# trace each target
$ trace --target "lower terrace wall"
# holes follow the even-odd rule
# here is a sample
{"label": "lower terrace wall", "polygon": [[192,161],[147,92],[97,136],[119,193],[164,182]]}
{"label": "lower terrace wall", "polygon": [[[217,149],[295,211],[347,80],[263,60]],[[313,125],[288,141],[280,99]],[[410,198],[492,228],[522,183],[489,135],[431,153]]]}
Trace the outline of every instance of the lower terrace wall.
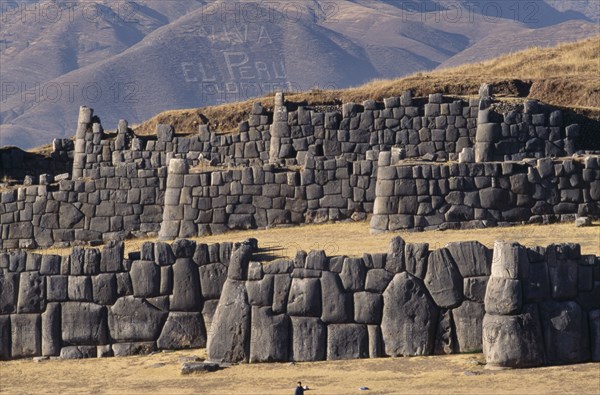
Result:
{"label": "lower terrace wall", "polygon": [[600,164],[597,156],[578,159],[553,160],[549,158],[519,162],[457,163],[400,163],[390,165],[390,153],[380,153],[374,209],[370,227],[375,232],[408,229],[426,229],[472,227],[482,227],[515,223],[541,223],[554,222],[562,219],[573,220],[576,215],[595,217],[600,216]]}
{"label": "lower terrace wall", "polygon": [[261,252],[253,238],[241,243],[199,244],[182,238],[172,244],[144,242],[140,250],[124,256],[122,242],[111,242],[101,249],[75,247],[69,256],[41,255],[22,251],[0,254],[0,359],[40,356],[71,358],[141,354],[156,350],[206,347],[210,360],[234,362],[310,361],[377,357],[444,354],[483,351],[490,365],[519,367],[600,360],[600,257],[581,255],[579,245],[565,244],[526,248],[515,243],[497,242],[494,251],[477,242],[456,242],[432,251],[427,243],[406,243],[399,237],[391,239],[388,253],[365,254],[361,257],[327,256],[323,251],[297,252],[295,259],[279,259],[266,263],[253,262],[254,253]]}
{"label": "lower terrace wall", "polygon": [[139,251],[124,256],[123,242],[111,242],[101,249],[75,247],[69,256],[41,255],[22,251],[0,254],[0,360],[39,356],[60,356],[64,358],[78,358],[145,354],[159,349],[204,348],[212,319],[226,277],[232,249],[232,243],[206,245],[180,239],[171,245],[163,243],[144,243]]}

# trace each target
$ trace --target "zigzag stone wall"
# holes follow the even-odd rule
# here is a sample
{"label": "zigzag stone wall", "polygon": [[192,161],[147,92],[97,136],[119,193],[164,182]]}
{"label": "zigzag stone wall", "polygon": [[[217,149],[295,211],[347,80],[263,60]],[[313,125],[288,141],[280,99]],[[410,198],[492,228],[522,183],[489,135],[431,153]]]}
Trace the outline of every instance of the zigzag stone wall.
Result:
{"label": "zigzag stone wall", "polygon": [[280,259],[266,263],[253,262],[253,254],[259,252],[256,240],[208,245],[182,239],[172,243],[144,243],[140,251],[124,255],[122,242],[111,242],[101,249],[75,247],[69,256],[41,255],[22,251],[0,254],[0,359],[42,356],[77,358],[131,355],[166,349],[206,347],[210,359],[223,362],[311,361],[392,356],[428,355],[483,351],[490,366],[521,367],[600,360],[600,258],[592,255],[581,255],[578,245],[560,244],[526,249],[515,243],[498,242],[493,251],[477,242],[457,242],[432,251],[427,244],[408,244],[398,237],[391,240],[388,253],[366,254],[362,257],[328,256],[322,251],[298,252],[294,259]]}
{"label": "zigzag stone wall", "polygon": [[187,240],[178,240],[171,245],[164,243],[144,243],[141,250],[124,256],[123,242],[111,242],[101,249],[75,247],[69,256],[41,255],[22,251],[0,254],[0,359],[10,359],[38,356],[57,356],[68,358],[115,356],[148,353],[157,349],[172,349],[205,347],[210,325],[230,263],[232,243],[200,244]]}
{"label": "zigzag stone wall", "polygon": [[390,152],[380,153],[374,211],[370,227],[375,232],[414,228],[423,229],[474,227],[482,227],[512,223],[547,223],[562,220],[574,220],[576,215],[596,217],[600,214],[600,165],[597,157],[589,156],[584,160],[565,159],[555,161],[549,158],[520,162],[452,163],[427,164],[415,163],[391,163]]}

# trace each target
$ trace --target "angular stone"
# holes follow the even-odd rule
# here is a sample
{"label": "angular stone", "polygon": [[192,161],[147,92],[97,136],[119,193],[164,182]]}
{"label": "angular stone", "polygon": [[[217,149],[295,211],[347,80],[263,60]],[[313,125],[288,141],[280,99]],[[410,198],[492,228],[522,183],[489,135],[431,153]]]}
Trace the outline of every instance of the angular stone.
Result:
{"label": "angular stone", "polygon": [[250,340],[250,354],[249,363],[272,362],[283,362],[288,361],[290,350],[290,318],[286,315],[282,314],[278,315],[273,314],[271,307],[260,307],[254,306],[252,309],[252,320]]}
{"label": "angular stone", "polygon": [[98,249],[92,248],[90,249],[86,249],[84,253],[83,270],[83,274],[92,275],[100,273],[100,253]]}
{"label": "angular stone", "polygon": [[506,190],[498,188],[493,188],[489,187],[491,188],[486,188],[479,191],[479,197],[482,208],[488,209],[492,209],[501,210],[509,208],[511,203],[509,192]]}
{"label": "angular stone", "polygon": [[562,300],[575,298],[578,293],[577,283],[578,279],[578,261],[574,259],[561,259],[561,251],[569,245],[561,244],[556,245],[551,245],[546,249],[547,255],[547,264],[550,281],[550,287],[552,298]]}
{"label": "angular stone", "polygon": [[525,277],[529,271],[529,263],[527,251],[524,247],[519,244],[514,242],[496,241],[494,247],[492,262],[491,275],[495,277],[516,279]]}
{"label": "angular stone", "polygon": [[308,278],[304,279],[298,278],[293,278],[291,284],[287,306],[287,313],[292,316],[305,316],[320,317],[322,312],[321,303],[321,286],[318,278]]}
{"label": "angular stone", "polygon": [[405,270],[405,249],[406,243],[401,237],[397,236],[390,241],[388,253],[386,261],[385,269],[394,274],[399,273]]}
{"label": "angular stone", "polygon": [[460,272],[463,277],[489,276],[491,272],[492,252],[484,245],[476,241],[469,241],[465,242],[455,242],[447,244],[446,247],[452,256]]}
{"label": "angular stone", "polygon": [[202,300],[198,268],[191,258],[178,258],[173,267],[173,293],[171,300],[170,307],[172,311],[200,311]]}
{"label": "angular stone", "polygon": [[[594,310],[589,312],[589,316],[590,336],[590,340],[591,360],[595,362],[600,362],[600,310]],[[1,354],[0,358],[2,358]],[[1,335],[0,340],[1,342]],[[1,328],[1,322],[0,325]]]}
{"label": "angular stone", "polygon": [[209,360],[217,362],[247,362],[249,358],[251,314],[251,308],[248,302],[247,294],[244,282],[230,279],[225,282],[220,302],[215,312],[207,343],[207,353]]}
{"label": "angular stone", "polygon": [[252,281],[246,281],[246,287],[248,294],[248,298],[250,305],[254,306],[267,307],[272,307],[273,301],[274,275],[266,275],[262,280]]}
{"label": "angular stone", "polygon": [[156,343],[153,341],[149,342],[122,342],[113,344],[112,347],[113,353],[115,357],[131,356],[136,355],[146,355],[150,354],[156,350]]}
{"label": "angular stone", "polygon": [[292,327],[292,349],[291,360],[299,362],[304,361],[318,361],[325,360],[327,347],[327,327],[320,319],[307,317],[291,317]]}
{"label": "angular stone", "polygon": [[200,287],[202,293],[202,297],[206,299],[217,299],[219,298],[224,284],[227,278],[227,267],[220,263],[214,263],[199,267]]}
{"label": "angular stone", "polygon": [[61,257],[57,255],[43,255],[41,260],[40,271],[40,275],[56,275],[60,274],[61,268]]}
{"label": "angular stone", "polygon": [[11,358],[22,358],[27,357],[40,356],[42,343],[41,338],[41,320],[39,314],[14,314],[10,316],[11,340]]}
{"label": "angular stone", "polygon": [[17,310],[19,314],[26,313],[32,313],[43,312],[45,308],[45,276],[40,276],[39,272],[22,272],[20,275],[19,288],[19,292]]}
{"label": "angular stone", "polygon": [[366,268],[364,262],[361,258],[346,258],[344,261],[342,271],[339,275],[345,290],[349,292],[354,292],[363,291],[364,289],[366,277]]}
{"label": "angular stone", "polygon": [[59,355],[61,359],[78,359],[97,358],[97,346],[67,346],[60,349]]}
{"label": "angular stone", "polygon": [[346,294],[339,277],[336,273],[328,272],[327,271],[322,273],[321,280],[321,289],[326,291],[322,293],[322,313],[321,318],[324,323],[343,323],[352,321],[353,315],[352,294]]}
{"label": "angular stone", "polygon": [[203,316],[205,326],[207,333],[207,339],[209,335],[210,336],[213,318],[218,305],[219,300],[206,300],[203,304],[202,314]]}
{"label": "angular stone", "polygon": [[273,302],[272,309],[275,314],[286,313],[292,278],[287,274],[276,274],[274,277],[274,283]]}
{"label": "angular stone", "polygon": [[327,329],[327,360],[334,360],[369,358],[369,352],[368,333],[366,325],[354,324],[330,324]]}
{"label": "angular stone", "polygon": [[547,363],[552,364],[564,364],[579,363],[583,361],[589,360],[590,354],[588,339],[587,319],[584,319],[583,313],[577,303],[573,302],[566,302],[548,301],[540,304],[540,314],[546,353]]}
{"label": "angular stone", "polygon": [[11,317],[8,315],[0,315],[0,360],[9,360],[11,357]]}
{"label": "angular stone", "polygon": [[466,299],[471,301],[480,303],[484,303],[485,295],[489,277],[485,276],[478,277],[474,277],[464,278],[464,285],[463,292]]}
{"label": "angular stone", "polygon": [[405,272],[396,275],[383,294],[383,313],[381,327],[386,355],[394,356],[430,355],[433,351],[438,313],[438,309],[421,281]]}
{"label": "angular stone", "polygon": [[0,270],[0,314],[8,314],[16,312],[17,308],[19,280],[20,276],[19,273],[12,273],[5,270]]}
{"label": "angular stone", "polygon": [[519,280],[504,278],[500,278],[492,276],[489,280],[488,283],[485,296],[486,313],[501,315],[513,315],[519,313],[522,305],[522,296],[521,281]]}
{"label": "angular stone", "polygon": [[323,250],[311,250],[308,254],[305,263],[305,269],[322,270],[328,270],[327,260],[327,256]]}
{"label": "angular stone", "polygon": [[121,270],[124,257],[124,243],[121,241],[110,241],[103,247],[102,251],[100,263],[100,271],[104,273],[107,272],[116,272]]}
{"label": "angular stone", "polygon": [[427,263],[429,252],[429,243],[410,243],[405,245],[405,262],[406,270],[412,275],[422,280],[424,279],[426,274],[427,268]]}
{"label": "angular stone", "polygon": [[236,280],[247,280],[247,275],[248,267],[253,251],[253,247],[248,243],[241,243],[235,246],[232,252],[231,257],[229,262],[228,273],[228,278]]}
{"label": "angular stone", "polygon": [[381,328],[377,325],[369,325],[367,326],[369,341],[369,358],[379,358],[384,356],[383,347],[383,342],[381,332]]}
{"label": "angular stone", "polygon": [[89,276],[68,276],[68,299],[71,301],[78,301],[89,302],[93,301],[93,293],[92,284]]}
{"label": "angular stone", "polygon": [[452,308],[457,306],[462,302],[463,294],[463,280],[448,250],[444,248],[431,252],[428,259],[428,263],[427,272],[425,278],[425,284],[435,303],[439,306],[445,308]]}
{"label": "angular stone", "polygon": [[41,315],[42,323],[42,356],[56,356],[60,354],[61,350],[61,334],[62,330],[61,325],[61,305],[58,303],[49,303],[46,308],[46,311]]}
{"label": "angular stone", "polygon": [[379,293],[383,293],[386,288],[395,275],[384,269],[371,269],[367,272],[365,286],[365,290],[369,292]]}
{"label": "angular stone", "polygon": [[152,297],[160,295],[160,267],[151,261],[134,261],[131,267],[130,274],[133,287],[133,295],[136,297]]}
{"label": "angular stone", "polygon": [[62,202],[60,205],[59,216],[59,225],[61,229],[72,229],[84,218],[84,214],[74,206],[69,203]]}
{"label": "angular stone", "polygon": [[103,305],[112,305],[118,297],[117,292],[117,284],[116,277],[114,273],[106,273],[91,277],[92,278],[93,299],[95,303]]}
{"label": "angular stone", "polygon": [[465,300],[460,306],[452,310],[453,319],[455,328],[457,346],[456,351],[460,353],[479,352],[483,349],[482,340],[482,325],[485,312],[484,304]]}
{"label": "angular stone", "polygon": [[173,350],[188,348],[199,348],[206,347],[206,332],[201,312],[195,312],[189,313],[185,312],[170,312],[161,333],[157,341],[157,348]]}
{"label": "angular stone", "polygon": [[108,313],[108,325],[111,339],[116,342],[153,341],[159,337],[160,332],[167,317],[167,313],[158,309],[146,301],[142,299],[135,298],[131,296],[127,296],[118,299],[114,305],[109,308]]}
{"label": "angular stone", "polygon": [[196,248],[196,244],[194,241],[186,239],[178,239],[172,243],[171,247],[175,258],[191,258],[194,256]]}
{"label": "angular stone", "polygon": [[492,366],[519,368],[542,366],[545,362],[542,331],[536,304],[523,305],[522,314],[509,316],[485,314],[482,329],[483,350],[487,365]]}
{"label": "angular stone", "polygon": [[175,262],[175,256],[169,244],[164,242],[157,242],[154,246],[154,251],[155,261],[158,265],[163,266],[170,265]]}
{"label": "angular stone", "polygon": [[106,308],[92,303],[76,302],[67,302],[62,304],[61,311],[61,317],[62,339],[63,345],[99,345],[106,344],[107,340],[106,323]]}
{"label": "angular stone", "polygon": [[383,304],[383,299],[382,294],[366,292],[358,292],[354,294],[354,321],[358,323],[369,324],[380,324]]}

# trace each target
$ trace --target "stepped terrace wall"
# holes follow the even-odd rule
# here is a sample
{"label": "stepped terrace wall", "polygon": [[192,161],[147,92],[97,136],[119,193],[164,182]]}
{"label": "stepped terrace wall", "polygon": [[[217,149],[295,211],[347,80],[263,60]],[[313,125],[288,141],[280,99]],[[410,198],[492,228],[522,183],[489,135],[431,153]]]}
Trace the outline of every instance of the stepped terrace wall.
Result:
{"label": "stepped terrace wall", "polygon": [[0,358],[9,359],[42,356],[76,358],[130,355],[165,349],[206,347],[210,360],[240,362],[311,361],[376,357],[445,354],[483,350],[490,365],[521,367],[546,363],[557,364],[600,360],[600,257],[580,254],[579,245],[561,244],[526,249],[514,243],[498,242],[493,251],[477,242],[457,242],[432,251],[427,244],[408,244],[398,237],[392,239],[388,253],[366,254],[362,257],[328,256],[322,251],[297,252],[295,259],[279,259],[266,263],[252,261],[259,247],[253,238],[242,243],[199,244],[182,238],[172,244],[147,242],[124,258],[122,242],[111,242],[101,249],[75,247],[69,256],[41,255],[22,251],[0,254]]}
{"label": "stepped terrace wall", "polygon": [[159,349],[204,348],[211,322],[230,263],[232,243],[205,245],[186,240],[179,240],[171,245],[163,243],[144,243],[141,250],[124,256],[124,247],[122,242],[111,242],[101,249],[75,247],[69,256],[41,255],[22,251],[0,254],[0,360],[39,356],[59,356],[63,358],[75,358],[117,356],[148,353]]}
{"label": "stepped terrace wall", "polygon": [[163,220],[159,237],[166,239],[224,232],[230,230],[260,228],[288,224],[319,223],[349,218],[364,219],[372,210],[375,197],[375,175],[378,162],[369,160],[350,162],[343,159],[308,158],[303,168],[282,168],[269,164],[238,169],[190,174],[189,167],[184,160],[174,159],[170,161]]}
{"label": "stepped terrace wall", "polygon": [[26,248],[100,240],[123,239],[131,233],[143,235],[158,233],[162,219],[165,184],[167,171],[166,167],[155,169],[140,168],[133,163],[95,169],[93,179],[70,180],[63,178],[53,185],[35,185],[8,190],[0,193],[0,204],[1,234],[0,249]]}
{"label": "stepped terrace wall", "polygon": [[380,153],[374,211],[370,226],[374,232],[414,228],[421,229],[480,227],[513,223],[546,223],[561,220],[574,220],[576,215],[595,217],[600,216],[600,165],[597,157],[589,156],[582,160],[568,159],[555,161],[549,158],[523,162],[453,163],[398,163],[390,165],[390,153]]}

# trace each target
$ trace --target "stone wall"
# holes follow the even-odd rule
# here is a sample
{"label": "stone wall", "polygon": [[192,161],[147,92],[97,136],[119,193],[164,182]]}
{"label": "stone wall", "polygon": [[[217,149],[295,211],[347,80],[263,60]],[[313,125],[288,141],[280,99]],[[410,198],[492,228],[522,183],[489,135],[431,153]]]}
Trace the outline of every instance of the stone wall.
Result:
{"label": "stone wall", "polygon": [[483,322],[483,350],[489,366],[517,368],[600,361],[600,268],[598,257],[581,255],[579,244],[554,244],[544,248],[527,249],[516,243],[496,242],[491,272],[485,297],[485,316]]}
{"label": "stone wall", "polygon": [[135,163],[101,167],[91,171],[95,172],[94,177],[76,180],[70,180],[64,177],[55,184],[26,186],[0,192],[0,204],[1,234],[0,249],[29,248],[38,246],[45,247],[58,244],[82,243],[88,241],[123,239],[129,235],[157,235],[162,221],[163,206],[167,167],[156,169],[139,168]]}
{"label": "stone wall", "polygon": [[589,156],[584,159],[553,160],[549,158],[520,162],[456,163],[391,163],[390,152],[380,153],[374,212],[370,227],[374,232],[414,228],[425,229],[468,227],[483,227],[513,223],[542,223],[555,222],[562,219],[573,220],[576,215],[595,217],[600,215],[600,157]]}
{"label": "stone wall", "polygon": [[302,168],[280,168],[271,164],[219,171],[196,173],[191,173],[185,160],[174,159],[170,161],[164,213],[160,236],[165,239],[219,233],[231,230],[259,228],[289,224],[320,223],[350,218],[363,219],[372,211],[375,197],[375,176],[378,162],[370,160],[348,162],[345,158],[327,160],[321,158],[307,158]]}
{"label": "stone wall", "polygon": [[232,243],[206,245],[180,239],[171,245],[164,243],[144,243],[140,250],[124,256],[124,247],[122,242],[111,242],[101,249],[75,247],[69,256],[41,255],[22,251],[0,254],[0,360],[39,356],[58,356],[72,358],[115,356],[148,353],[157,349],[205,348],[211,321],[226,277],[232,249]]}
{"label": "stone wall", "polygon": [[323,251],[297,252],[294,259],[280,259],[262,263],[254,261],[254,254],[260,251],[254,238],[241,243],[199,244],[182,238],[172,244],[144,242],[140,250],[125,256],[122,242],[111,242],[100,249],[75,247],[69,256],[41,255],[22,251],[0,254],[0,359],[40,356],[75,358],[146,353],[159,349],[207,348],[209,359],[222,362],[312,361],[394,356],[431,355],[483,351],[490,365],[518,367],[571,363],[600,360],[600,257],[580,254],[579,245],[565,244],[526,248],[513,243],[497,242],[494,251],[477,242],[457,242],[431,251],[428,244],[405,243],[399,236],[392,239],[387,253],[365,254],[361,257],[327,256]]}
{"label": "stone wall", "polygon": [[67,139],[54,139],[50,152],[46,154],[42,153],[36,153],[24,151],[16,147],[0,147],[0,180],[6,178],[21,184],[31,185],[39,183],[40,178],[49,180],[58,175],[70,172],[72,167],[73,153],[74,146],[72,141]]}
{"label": "stone wall", "polygon": [[[546,349],[555,347],[557,355],[552,361],[556,364],[589,361],[591,355],[598,359],[600,296],[600,262],[596,256],[581,256],[578,245],[554,245],[547,248],[520,248],[519,252],[532,262],[528,280],[505,279],[516,272],[503,273],[495,262],[499,259],[508,262],[517,254],[506,250],[501,243],[495,247],[492,266],[492,251],[477,242],[452,243],[443,248],[430,251],[427,244],[406,244],[401,238],[393,238],[388,254],[364,254],[363,258],[327,257],[323,251],[299,252],[294,260],[284,259],[261,265],[251,262],[249,247],[234,251],[233,255],[246,257],[231,263],[206,346],[210,360],[232,362],[271,362],[332,360],[392,356],[428,355],[478,351],[485,347],[489,364],[510,363],[505,357],[511,353],[529,353],[517,347],[530,341],[519,316],[511,316],[507,320],[520,327],[521,333],[491,314],[519,314],[522,301],[544,301],[552,295],[557,298],[575,298],[576,302],[550,304],[543,323],[551,323],[545,330]],[[506,339],[494,346],[489,345],[499,331]],[[501,348],[508,341],[512,345],[510,351]],[[589,314],[591,326],[588,332],[586,318]]]}

